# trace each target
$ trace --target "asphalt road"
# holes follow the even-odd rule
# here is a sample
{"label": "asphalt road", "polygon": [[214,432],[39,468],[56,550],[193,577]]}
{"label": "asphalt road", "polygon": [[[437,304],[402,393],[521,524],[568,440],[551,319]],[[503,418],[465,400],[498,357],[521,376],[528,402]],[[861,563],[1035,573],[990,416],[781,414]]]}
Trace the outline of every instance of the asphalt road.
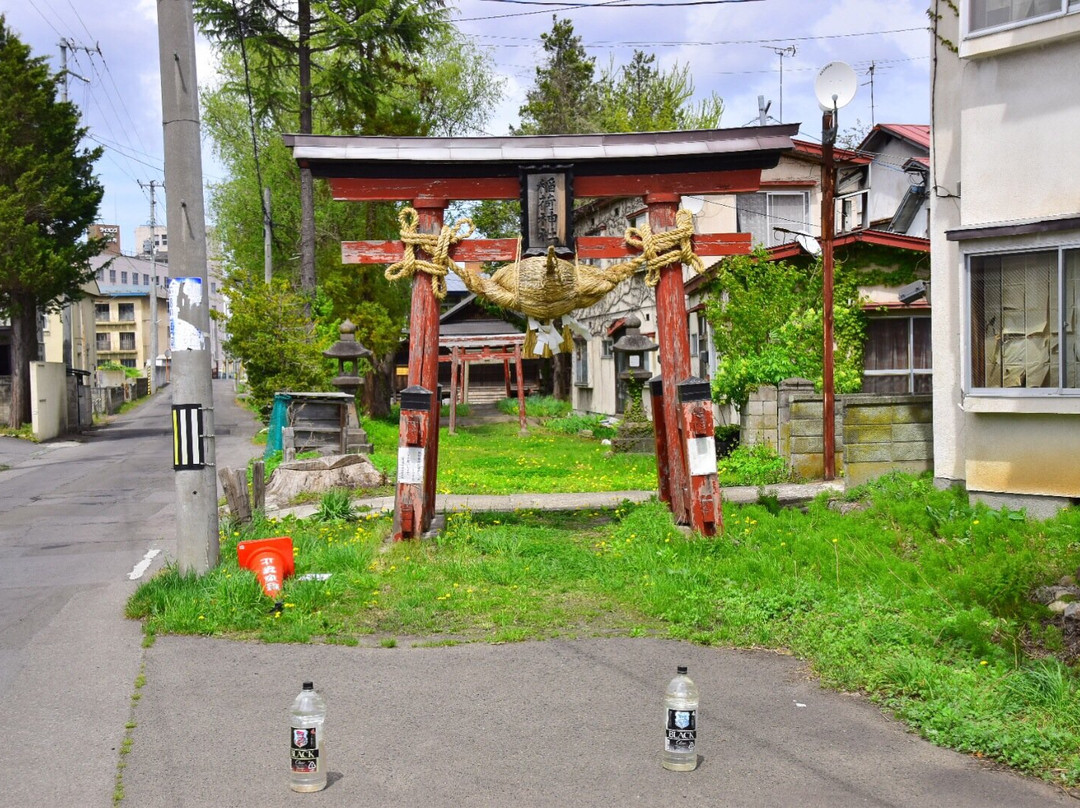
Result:
{"label": "asphalt road", "polygon": [[[0,801],[3,806],[105,806],[111,803],[119,749],[131,709],[131,696],[143,657],[139,624],[123,619],[124,602],[137,584],[128,577],[151,550],[159,551],[145,575],[175,553],[174,486],[171,462],[170,389],[166,387],[136,409],[75,439],[38,444],[0,437],[0,732],[11,764]],[[256,425],[251,415],[235,405],[231,380],[214,381],[218,465],[239,465],[259,450],[249,442]]]}

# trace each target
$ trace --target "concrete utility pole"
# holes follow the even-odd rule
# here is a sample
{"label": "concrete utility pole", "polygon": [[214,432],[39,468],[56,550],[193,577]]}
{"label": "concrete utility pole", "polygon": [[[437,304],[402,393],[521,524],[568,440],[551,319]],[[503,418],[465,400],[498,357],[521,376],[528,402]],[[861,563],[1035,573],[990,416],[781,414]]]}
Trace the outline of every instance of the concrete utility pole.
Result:
{"label": "concrete utility pole", "polygon": [[[201,467],[175,470],[177,559],[180,572],[202,574],[218,563],[219,545],[211,363],[207,342],[209,338],[209,305],[206,242],[193,13],[191,0],[157,0],[166,184],[170,190],[166,202],[166,221],[170,239],[169,278],[197,279],[202,293],[195,299],[189,299],[184,320],[195,327],[198,339],[183,346],[172,345],[173,405],[196,405],[201,409],[203,445]],[[180,312],[170,312],[177,319]]]}
{"label": "concrete utility pole", "polygon": [[149,188],[150,194],[151,263],[152,277],[148,298],[150,307],[151,332],[150,337],[150,348],[151,360],[149,382],[149,391],[152,395],[156,388],[156,358],[159,352],[158,336],[159,332],[158,311],[158,282],[156,258],[156,196],[155,191],[158,185],[154,179],[147,183],[139,182],[140,187]]}
{"label": "concrete utility pole", "polygon": [[[81,50],[87,53],[100,52],[100,48],[92,49],[88,47],[78,45],[66,38],[61,38],[58,44],[60,49],[61,59],[61,101],[67,103],[69,99],[68,94],[69,77],[73,76],[88,84],[90,80],[68,70],[68,50]],[[61,313],[62,331],[62,360],[68,368],[74,367],[73,335],[72,320],[72,305],[69,301],[63,308]]]}

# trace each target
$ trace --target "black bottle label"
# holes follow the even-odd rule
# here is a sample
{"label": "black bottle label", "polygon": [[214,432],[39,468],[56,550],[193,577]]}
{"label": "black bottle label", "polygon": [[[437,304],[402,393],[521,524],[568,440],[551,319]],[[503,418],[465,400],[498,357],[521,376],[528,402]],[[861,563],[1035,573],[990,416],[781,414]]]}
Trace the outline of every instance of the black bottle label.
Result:
{"label": "black bottle label", "polygon": [[319,748],[317,734],[317,728],[301,728],[291,727],[290,747],[292,772],[312,774],[317,773],[319,769]]}
{"label": "black bottle label", "polygon": [[665,748],[667,752],[686,753],[695,751],[696,739],[696,710],[685,710],[667,709]]}

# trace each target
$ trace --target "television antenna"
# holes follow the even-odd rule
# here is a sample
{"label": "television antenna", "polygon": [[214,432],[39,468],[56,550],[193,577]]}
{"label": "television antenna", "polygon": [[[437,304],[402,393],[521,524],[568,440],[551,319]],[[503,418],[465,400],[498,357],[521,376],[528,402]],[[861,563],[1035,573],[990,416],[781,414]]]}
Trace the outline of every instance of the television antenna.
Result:
{"label": "television antenna", "polygon": [[796,46],[794,44],[781,48],[773,46],[762,46],[771,50],[779,57],[780,63],[780,86],[778,112],[778,119],[781,124],[783,121],[783,63],[785,55],[794,57],[797,51]]}

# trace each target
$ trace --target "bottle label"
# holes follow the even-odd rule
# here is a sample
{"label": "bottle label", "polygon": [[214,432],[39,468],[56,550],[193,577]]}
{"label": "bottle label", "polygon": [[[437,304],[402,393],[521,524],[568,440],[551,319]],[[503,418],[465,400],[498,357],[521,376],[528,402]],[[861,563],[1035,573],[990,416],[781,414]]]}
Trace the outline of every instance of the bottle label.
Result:
{"label": "bottle label", "polygon": [[690,753],[695,751],[697,726],[696,725],[696,710],[683,710],[667,709],[667,715],[665,745],[665,751],[679,753]]}
{"label": "bottle label", "polygon": [[317,728],[300,728],[292,727],[290,745],[291,768],[294,773],[314,774],[319,771],[319,749],[317,733]]}

